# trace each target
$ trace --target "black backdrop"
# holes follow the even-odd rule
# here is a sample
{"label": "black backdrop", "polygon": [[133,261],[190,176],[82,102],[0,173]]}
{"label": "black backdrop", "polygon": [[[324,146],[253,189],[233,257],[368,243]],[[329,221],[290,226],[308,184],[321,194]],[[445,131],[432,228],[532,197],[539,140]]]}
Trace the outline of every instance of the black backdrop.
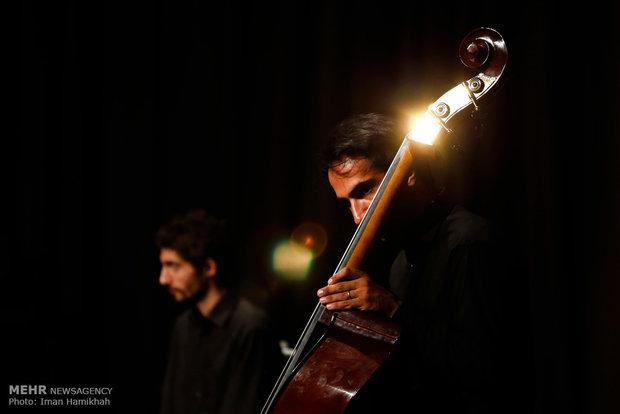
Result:
{"label": "black backdrop", "polygon": [[[479,26],[495,27],[506,39],[510,55],[505,85],[489,112],[489,137],[476,147],[461,189],[464,203],[496,218],[516,270],[515,289],[526,310],[532,376],[524,378],[535,391],[534,413],[615,412],[619,370],[618,263],[620,153],[614,95],[618,90],[618,7],[593,2],[568,4],[527,1],[501,4],[397,1],[233,2],[22,2],[11,20],[20,21],[9,39],[18,45],[18,55],[4,64],[17,69],[19,97],[17,133],[4,135],[5,195],[2,238],[4,299],[2,303],[6,384],[86,385],[115,387],[110,411],[155,412],[171,321],[179,309],[157,283],[159,268],[153,238],[156,228],[177,212],[202,205],[225,212],[239,224],[240,256],[248,278],[244,292],[274,315],[285,338],[294,341],[315,303],[314,293],[334,267],[352,229],[348,213],[339,208],[316,169],[315,153],[326,132],[345,116],[360,112],[383,112],[404,118],[410,109],[428,104],[468,75],[458,60],[458,45],[466,33]],[[329,232],[329,244],[305,283],[277,283],[269,263],[274,244],[304,220],[318,222]]]}

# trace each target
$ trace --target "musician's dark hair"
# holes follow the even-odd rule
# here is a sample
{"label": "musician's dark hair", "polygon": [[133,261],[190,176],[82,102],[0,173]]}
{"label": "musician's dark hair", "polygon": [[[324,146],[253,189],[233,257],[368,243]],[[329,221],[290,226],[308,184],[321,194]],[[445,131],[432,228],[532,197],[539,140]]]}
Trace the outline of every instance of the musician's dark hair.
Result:
{"label": "musician's dark hair", "polygon": [[366,113],[351,116],[345,119],[331,131],[322,152],[321,170],[324,174],[337,163],[346,158],[367,158],[373,167],[386,171],[398,149],[400,142],[396,136],[395,123],[391,118],[385,115],[376,113]]}
{"label": "musician's dark hair", "polygon": [[[345,119],[331,131],[322,152],[321,171],[327,177],[328,170],[347,157],[354,158],[367,158],[370,162],[371,166],[382,171],[387,171],[403,140],[405,132],[398,128],[396,122],[389,116],[377,113],[365,113],[351,116]],[[416,179],[423,181],[428,185],[436,186],[432,171],[427,159],[420,156],[415,161]]]}
{"label": "musician's dark hair", "polygon": [[211,258],[217,262],[217,273],[214,280],[218,286],[228,288],[234,287],[237,281],[235,279],[236,272],[230,271],[231,263],[232,242],[228,224],[226,219],[217,217],[205,209],[193,209],[183,214],[177,215],[168,223],[160,227],[156,235],[156,245],[160,248],[168,248],[173,250],[183,259],[189,262],[199,272],[203,269],[206,259]]}

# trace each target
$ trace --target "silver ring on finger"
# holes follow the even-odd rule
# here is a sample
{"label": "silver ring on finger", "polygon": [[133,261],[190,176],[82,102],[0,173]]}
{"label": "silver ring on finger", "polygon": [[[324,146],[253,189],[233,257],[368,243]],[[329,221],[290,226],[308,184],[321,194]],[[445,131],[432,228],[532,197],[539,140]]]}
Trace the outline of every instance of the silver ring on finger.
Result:
{"label": "silver ring on finger", "polygon": [[350,301],[352,298],[351,293],[350,295],[350,290],[347,290],[347,296]]}

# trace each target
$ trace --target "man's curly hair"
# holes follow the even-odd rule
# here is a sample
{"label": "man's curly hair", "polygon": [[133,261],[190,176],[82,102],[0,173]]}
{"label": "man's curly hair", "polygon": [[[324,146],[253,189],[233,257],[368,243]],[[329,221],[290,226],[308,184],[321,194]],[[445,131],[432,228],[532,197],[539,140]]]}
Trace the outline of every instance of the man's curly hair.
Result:
{"label": "man's curly hair", "polygon": [[194,209],[182,215],[175,216],[170,223],[161,226],[156,235],[156,245],[160,248],[168,248],[174,250],[182,258],[191,263],[197,272],[201,271],[207,258],[212,258],[216,261],[218,269],[215,280],[219,287],[232,287],[234,282],[233,275],[228,271],[230,267],[230,257],[232,248],[228,226],[226,220],[216,217],[203,209]]}
{"label": "man's curly hair", "polygon": [[398,149],[400,142],[396,136],[395,123],[392,119],[384,115],[375,113],[354,115],[344,120],[331,131],[322,153],[322,162],[321,169],[324,174],[337,163],[345,158],[365,158],[369,160],[372,166],[382,171],[386,171]]}

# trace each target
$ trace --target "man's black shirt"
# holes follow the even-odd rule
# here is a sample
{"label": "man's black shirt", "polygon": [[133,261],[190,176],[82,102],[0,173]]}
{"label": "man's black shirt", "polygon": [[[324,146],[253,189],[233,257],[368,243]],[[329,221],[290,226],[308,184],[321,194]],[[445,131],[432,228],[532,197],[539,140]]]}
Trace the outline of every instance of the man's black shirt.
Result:
{"label": "man's black shirt", "polygon": [[399,242],[400,251],[389,272],[389,288],[403,303],[392,318],[404,324],[404,329],[395,352],[382,369],[367,386],[368,395],[360,394],[351,412],[376,413],[398,411],[449,413],[481,413],[500,412],[495,404],[496,395],[495,388],[496,374],[493,361],[496,352],[494,338],[496,323],[494,278],[490,257],[490,241],[487,222],[482,218],[459,207],[437,202],[428,210],[419,225],[409,232],[410,237]]}
{"label": "man's black shirt", "polygon": [[259,411],[281,367],[281,356],[276,340],[271,333],[265,313],[244,299],[239,299],[231,294],[226,294],[218,303],[207,318],[203,317],[194,305],[178,317],[173,328],[170,353],[165,380],[162,389],[161,414],[206,413],[229,414],[253,414]]}

